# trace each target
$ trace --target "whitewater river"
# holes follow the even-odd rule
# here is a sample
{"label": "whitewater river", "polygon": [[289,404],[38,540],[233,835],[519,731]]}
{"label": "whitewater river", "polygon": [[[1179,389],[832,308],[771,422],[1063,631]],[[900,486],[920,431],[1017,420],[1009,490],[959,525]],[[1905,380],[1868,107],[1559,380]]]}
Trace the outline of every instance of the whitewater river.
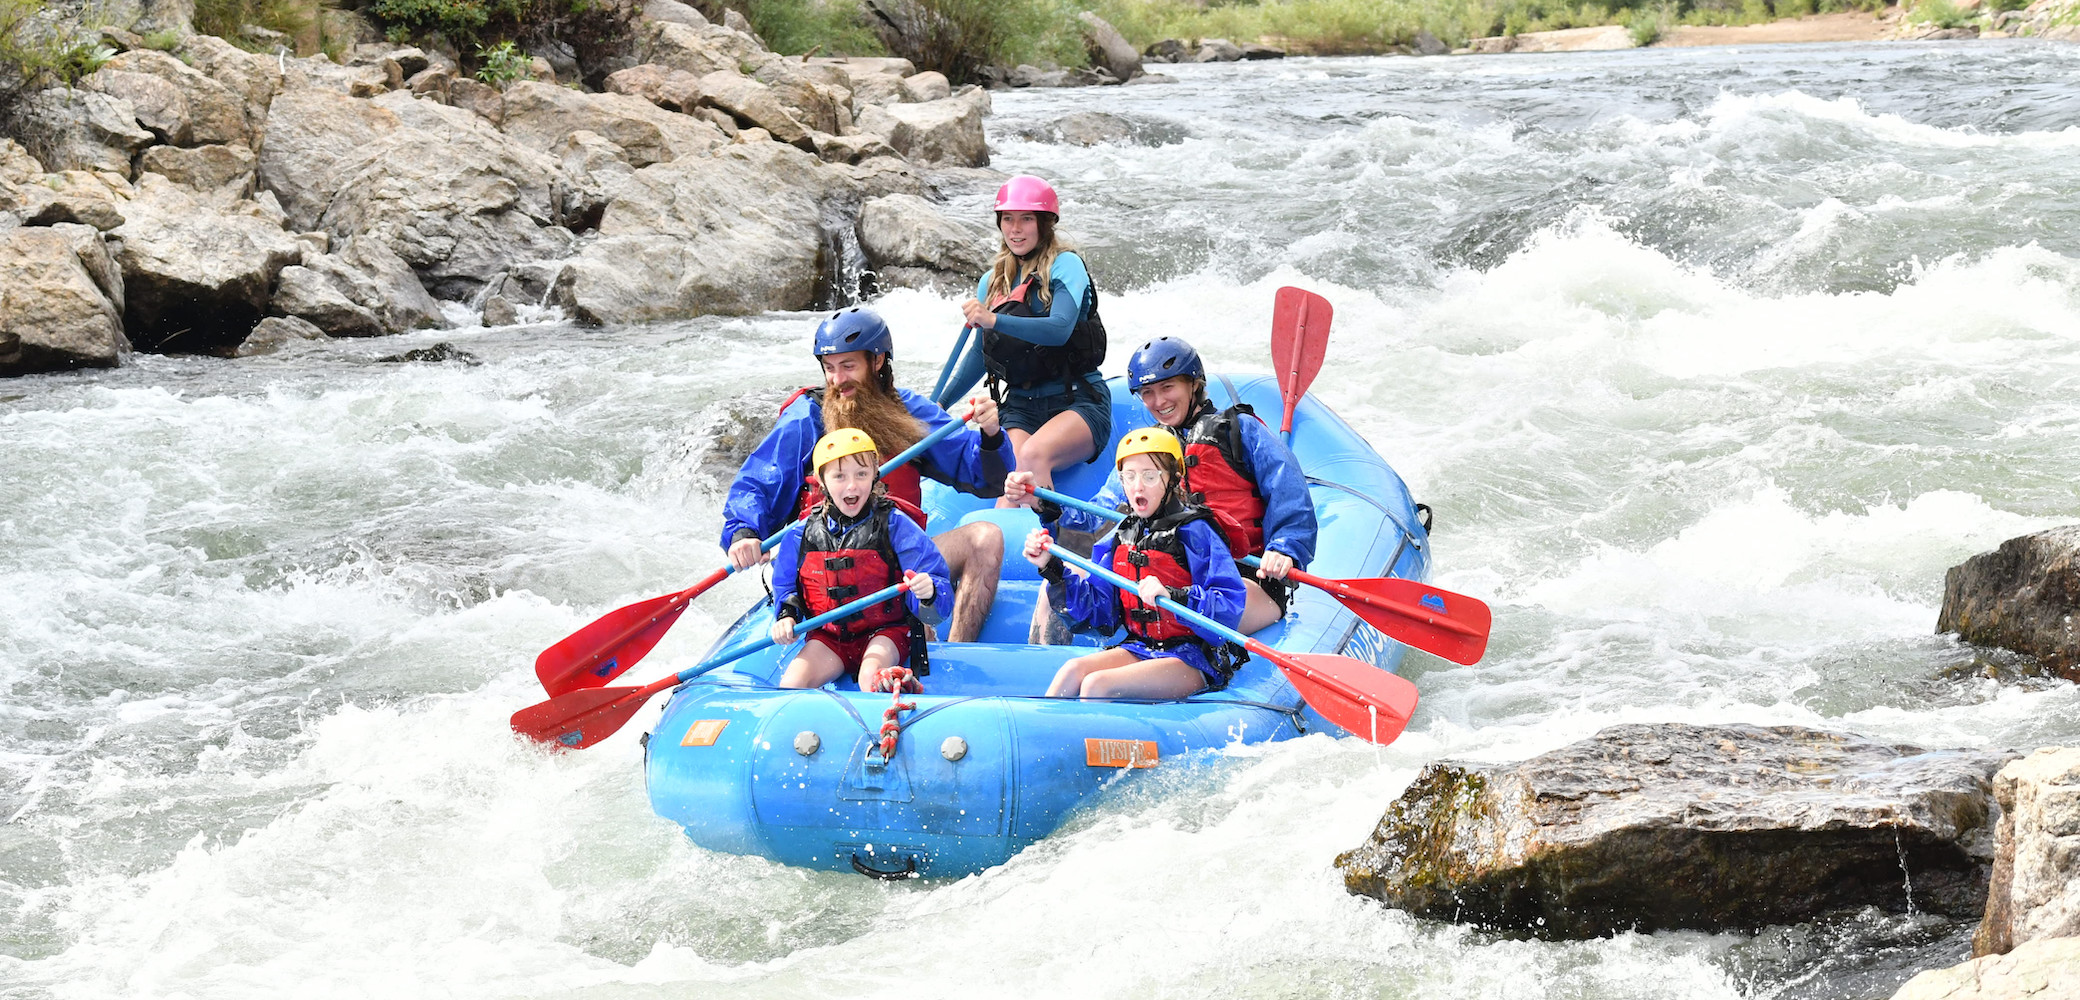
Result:
{"label": "whitewater river", "polygon": [[[1480,666],[1409,658],[1423,703],[1407,735],[1387,750],[1321,736],[1232,752],[1221,764],[1113,801],[1000,869],[949,884],[886,884],[701,851],[648,809],[634,724],[595,750],[552,759],[509,738],[508,713],[539,698],[533,654],[607,609],[684,586],[713,566],[722,481],[701,463],[721,400],[812,379],[806,314],[603,331],[549,325],[328,343],[244,361],[143,356],[120,370],[0,381],[0,997],[546,997],[1884,997],[1913,970],[1962,960],[1970,927],[1920,915],[1866,914],[1755,935],[1671,933],[1552,945],[1426,922],[1345,894],[1333,865],[1427,761],[1518,759],[1629,721],[1794,723],[1931,746],[2026,748],[2080,740],[2080,698],[2071,684],[1977,677],[1968,650],[1932,633],[1946,568],[2009,537],[2080,517],[2080,47],[1984,41],[1172,67],[1177,85],[996,95],[994,165],[1049,174],[1102,282],[1116,374],[1131,344],[1158,332],[1188,335],[1220,369],[1266,371],[1271,293],[1283,283],[1315,287],[1336,305],[1332,344],[1316,392],[1360,428],[1437,513],[1437,581],[1493,602],[1496,639]],[[906,384],[928,385],[957,328],[954,301],[907,291],[886,297]],[[690,664],[758,587],[736,580],[700,602],[637,672],[644,681]],[[1015,139],[1014,132],[1087,107],[1130,116],[1151,141],[1086,148]],[[449,340],[483,364],[380,364],[377,357]],[[954,210],[985,217],[981,187],[955,191]]]}

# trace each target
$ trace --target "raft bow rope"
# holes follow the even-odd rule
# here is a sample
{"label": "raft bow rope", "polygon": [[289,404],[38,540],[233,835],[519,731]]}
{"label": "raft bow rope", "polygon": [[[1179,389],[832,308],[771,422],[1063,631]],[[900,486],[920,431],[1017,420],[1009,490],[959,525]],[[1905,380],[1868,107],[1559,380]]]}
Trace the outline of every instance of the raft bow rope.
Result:
{"label": "raft bow rope", "polygon": [[882,673],[884,680],[889,686],[892,702],[884,711],[879,737],[881,753],[884,761],[892,760],[898,742],[901,726],[898,717],[901,712],[915,710],[915,702],[902,701],[905,689],[917,685],[914,676],[908,667],[892,666]]}

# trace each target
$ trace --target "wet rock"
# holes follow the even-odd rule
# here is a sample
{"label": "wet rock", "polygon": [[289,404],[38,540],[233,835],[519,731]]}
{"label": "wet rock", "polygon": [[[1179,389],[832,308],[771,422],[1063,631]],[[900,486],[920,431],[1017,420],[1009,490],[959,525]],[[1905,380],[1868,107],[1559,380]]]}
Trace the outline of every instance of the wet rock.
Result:
{"label": "wet rock", "polygon": [[515,83],[504,93],[503,131],[523,144],[544,152],[554,152],[573,132],[588,131],[603,137],[623,149],[632,166],[640,167],[702,153],[723,145],[728,139],[708,123],[663,109],[646,99],[618,93],[588,94],[529,81]]}
{"label": "wet rock", "polygon": [[1042,125],[1025,127],[1019,131],[1020,136],[1034,141],[1054,142],[1087,147],[1109,142],[1124,142],[1133,139],[1135,131],[1134,124],[1126,117],[1102,112],[1076,112]]}
{"label": "wet rock", "polygon": [[1672,928],[1723,930],[1802,921],[1841,908],[1868,906],[1978,916],[1993,855],[1992,775],[2011,754],[1981,751],[1929,751],[1796,727],[1665,725],[1612,726],[1590,739],[1514,765],[1431,764],[1388,810],[1367,844],[1338,858],[1348,889],[1420,915],[1514,929],[1557,940]]}
{"label": "wet rock", "polygon": [[1212,38],[1202,40],[1194,53],[1190,56],[1190,61],[1203,63],[1208,62],[1230,62],[1242,60],[1243,53],[1240,47],[1225,39]]}
{"label": "wet rock", "polygon": [[121,322],[124,292],[121,272],[110,257],[101,233],[89,227],[62,223],[56,226],[15,228],[0,233],[0,273],[7,277],[0,285],[0,375],[18,375],[80,367],[115,367],[131,349]]}
{"label": "wet rock", "polygon": [[487,327],[518,325],[519,319],[517,306],[503,296],[494,294],[486,299],[481,312],[481,324]]}
{"label": "wet rock", "polygon": [[1282,59],[1286,57],[1286,52],[1276,47],[1257,43],[1240,45],[1241,59],[1248,61]]}
{"label": "wet rock", "polygon": [[112,234],[122,240],[115,258],[122,268],[126,299],[123,326],[139,349],[186,353],[228,352],[241,342],[265,313],[270,293],[282,269],[302,259],[302,245],[263,204],[247,201],[219,211],[173,183],[148,172],[139,183],[138,197],[123,209],[125,223]]}
{"label": "wet rock", "polygon": [[655,64],[642,64],[613,72],[604,80],[607,92],[639,97],[669,111],[690,112],[698,107],[700,94],[699,78],[690,73]]}
{"label": "wet rock", "polygon": [[160,175],[200,193],[223,192],[233,199],[249,197],[253,193],[258,159],[252,151],[243,145],[216,144],[196,147],[155,146],[146,150],[140,161],[141,170]]}
{"label": "wet rock", "polygon": [[1974,937],[1974,956],[2004,954],[2023,944],[2041,939],[2080,937],[2080,748],[2045,748],[2003,767],[1994,780],[1994,797],[2001,810],[1997,836],[1998,842],[1985,913]]}
{"label": "wet rock", "polygon": [[1104,67],[1116,80],[1127,81],[1142,72],[1141,60],[1138,52],[1118,31],[1095,13],[1086,11],[1077,14],[1092,66]]}
{"label": "wet rock", "polygon": [[597,240],[563,265],[549,300],[582,322],[601,324],[645,322],[713,314],[733,315],[808,308],[836,265],[824,220],[841,215],[841,204],[858,197],[858,185],[842,170],[783,144],[763,142],[734,144],[706,157],[652,165],[636,172],[605,211]]}
{"label": "wet rock", "polygon": [[1153,60],[1172,63],[1189,61],[1195,50],[1189,47],[1180,39],[1165,39],[1148,45],[1143,54]]}
{"label": "wet rock", "polygon": [[869,200],[862,206],[857,231],[863,253],[880,276],[879,287],[920,287],[950,293],[972,289],[974,276],[987,268],[993,252],[992,234],[986,226],[959,223],[944,216],[932,203],[913,195],[892,195]]}
{"label": "wet rock", "polygon": [[387,356],[376,359],[378,363],[460,363],[470,367],[480,365],[481,361],[473,355],[447,342],[439,342],[429,347],[408,350],[399,354]]}
{"label": "wet rock", "polygon": [[2007,649],[2037,658],[2046,669],[2069,680],[2080,681],[2080,557],[2080,524],[2006,540],[1995,551],[1974,556],[1946,573],[1943,603],[1935,630],[1956,633],[1964,642]]}
{"label": "wet rock", "polygon": [[1427,56],[1448,55],[1451,49],[1426,28],[1419,28],[1412,40],[1412,48],[1417,55]]}
{"label": "wet rock", "polygon": [[726,484],[734,478],[750,455],[772,430],[776,423],[779,411],[792,390],[759,390],[712,404],[703,411],[703,428],[697,438],[704,441],[696,461],[696,471],[716,482]]}
{"label": "wet rock", "polygon": [[155,136],[137,125],[135,107],[118,97],[83,89],[54,88],[29,95],[17,106],[12,135],[49,170],[109,171],[132,179],[132,157],[139,151],[156,141]]}
{"label": "wet rock", "polygon": [[1893,1000],[2074,1000],[2080,993],[2080,937],[2066,937],[2028,942],[2007,954],[1977,958],[1952,968],[1923,972],[1913,977],[1894,994]]}
{"label": "wet rock", "polygon": [[270,354],[291,343],[300,341],[325,339],[325,332],[308,321],[295,317],[270,316],[261,320],[233,352],[236,357],[248,357]]}
{"label": "wet rock", "polygon": [[274,313],[305,318],[331,336],[344,337],[385,335],[446,326],[445,318],[408,263],[377,239],[367,236],[354,236],[342,241],[337,254],[307,254],[301,265],[283,268],[272,304]]}

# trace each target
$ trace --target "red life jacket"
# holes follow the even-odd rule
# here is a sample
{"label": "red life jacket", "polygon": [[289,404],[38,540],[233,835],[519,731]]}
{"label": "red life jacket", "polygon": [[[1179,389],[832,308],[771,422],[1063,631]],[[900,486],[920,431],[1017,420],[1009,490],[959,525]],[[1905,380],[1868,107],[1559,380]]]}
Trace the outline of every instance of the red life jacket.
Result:
{"label": "red life jacket", "polygon": [[1249,405],[1239,404],[1218,412],[1208,405],[1183,433],[1186,488],[1196,494],[1196,501],[1219,514],[1218,524],[1237,558],[1264,553],[1264,519],[1268,507],[1254,480],[1243,471],[1249,467],[1237,421],[1242,414],[1257,419]]}
{"label": "red life jacket", "polygon": [[[1170,589],[1188,588],[1194,581],[1189,570],[1188,553],[1182,534],[1184,524],[1200,519],[1219,525],[1204,507],[1171,505],[1159,510],[1152,520],[1130,515],[1119,524],[1111,557],[1111,568],[1121,576],[1136,581],[1154,576]],[[1126,630],[1137,639],[1157,646],[1174,645],[1183,639],[1199,640],[1197,635],[1173,613],[1154,605],[1144,605],[1135,590],[1119,588],[1117,596]]]}
{"label": "red life jacket", "polygon": [[[880,497],[861,518],[832,532],[827,516],[811,517],[803,529],[798,552],[797,591],[812,617],[901,581],[903,573],[892,543],[889,519],[896,506]],[[851,640],[906,621],[910,617],[906,595],[900,594],[826,626],[835,630],[841,639]]]}
{"label": "red life jacket", "polygon": [[[880,477],[889,498],[922,527],[927,519],[922,511],[921,478],[916,459]],[[810,468],[805,473],[795,512],[795,519],[801,519],[826,498],[816,475],[816,469]],[[826,386],[808,386],[797,390],[782,403],[780,411],[784,411],[802,396],[809,395],[820,407]],[[893,453],[879,455],[883,463],[893,457]]]}

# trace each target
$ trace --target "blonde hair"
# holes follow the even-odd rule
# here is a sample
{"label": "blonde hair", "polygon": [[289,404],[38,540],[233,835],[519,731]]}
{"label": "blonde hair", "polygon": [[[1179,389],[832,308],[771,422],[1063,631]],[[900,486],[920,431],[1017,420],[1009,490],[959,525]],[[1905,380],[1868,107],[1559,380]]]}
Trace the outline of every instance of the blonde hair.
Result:
{"label": "blonde hair", "polygon": [[1051,309],[1052,294],[1050,276],[1054,260],[1061,253],[1074,251],[1076,247],[1056,235],[1056,218],[1052,213],[1036,212],[1035,216],[1039,226],[1038,248],[1024,261],[1012,252],[1002,238],[1002,230],[999,224],[999,247],[992,259],[988,296],[991,303],[1009,294],[1022,278],[1029,274],[1037,276],[1039,280],[1040,301],[1043,308]]}

